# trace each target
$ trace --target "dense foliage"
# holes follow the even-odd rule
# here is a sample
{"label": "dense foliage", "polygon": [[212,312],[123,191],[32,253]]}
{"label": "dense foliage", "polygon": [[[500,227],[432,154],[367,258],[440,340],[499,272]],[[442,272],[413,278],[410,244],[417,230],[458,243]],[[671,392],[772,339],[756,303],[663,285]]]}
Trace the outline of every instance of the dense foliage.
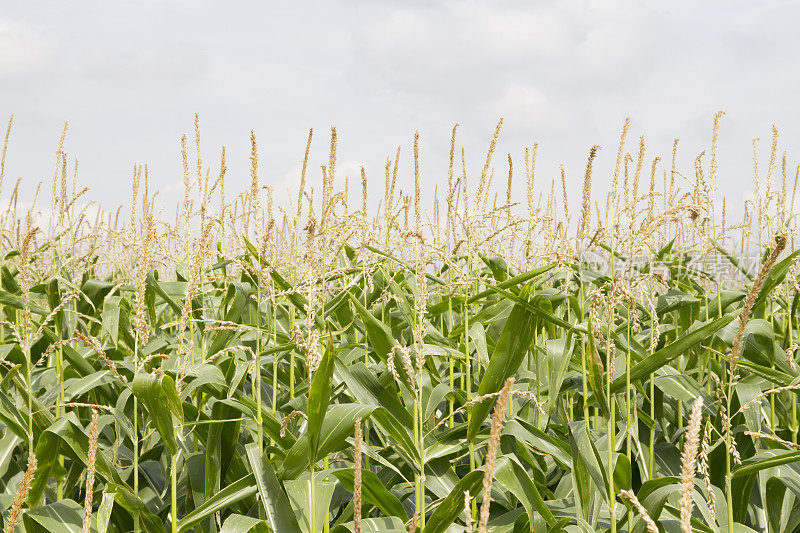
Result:
{"label": "dense foliage", "polygon": [[[186,176],[185,223],[163,229],[153,216],[152,196],[147,193],[129,228],[85,231],[67,192],[56,198],[48,230],[36,230],[33,216],[17,225],[2,264],[0,351],[0,501],[5,526],[27,531],[363,532],[550,531],[793,531],[800,526],[800,452],[797,410],[797,258],[787,226],[765,227],[758,269],[751,272],[723,248],[725,227],[714,233],[711,199],[664,190],[663,208],[642,197],[650,211],[640,223],[635,190],[616,211],[611,197],[611,225],[593,227],[591,208],[583,210],[576,237],[565,244],[569,221],[557,225],[553,200],[521,217],[498,208],[462,210],[450,195],[443,239],[421,224],[419,203],[409,224],[409,203],[370,222],[365,213],[346,215],[346,203],[333,192],[335,133],[318,215],[313,210],[313,192],[301,195],[292,216],[280,226],[263,206],[253,141],[253,189],[226,209],[210,210],[210,192],[221,189],[198,164],[196,184]],[[692,266],[709,248],[738,275],[727,279]],[[575,250],[593,250],[611,265],[603,270]],[[387,163],[387,205],[395,186]],[[494,141],[477,192],[483,189]],[[199,210],[192,206],[189,189],[200,198]],[[590,191],[593,148],[586,173]],[[137,168],[133,205],[142,175]],[[309,215],[299,222],[306,199]],[[397,222],[405,208],[405,228]]]}

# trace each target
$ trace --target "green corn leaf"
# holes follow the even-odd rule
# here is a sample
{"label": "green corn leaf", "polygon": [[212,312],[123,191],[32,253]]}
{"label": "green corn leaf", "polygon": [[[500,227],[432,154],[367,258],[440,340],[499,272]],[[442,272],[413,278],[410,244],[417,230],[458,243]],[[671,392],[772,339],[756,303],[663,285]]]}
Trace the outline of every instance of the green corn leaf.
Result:
{"label": "green corn leaf", "polygon": [[[37,472],[29,490],[27,502],[30,507],[35,507],[42,496],[52,473],[59,468],[57,461],[59,453],[64,454],[84,465],[88,465],[89,437],[74,412],[69,412],[54,422],[38,439],[35,450],[38,463]],[[116,467],[107,459],[103,450],[98,449],[96,453],[96,474],[107,481],[122,484],[123,482]]]}
{"label": "green corn leaf", "polygon": [[[346,444],[346,439],[352,436],[356,419],[366,419],[375,408],[371,406],[365,406],[352,404],[338,404],[331,407],[327,413],[320,427],[317,454],[321,457],[339,449]],[[303,434],[288,451],[286,457],[277,472],[277,477],[281,480],[294,479],[309,467],[309,445],[308,434]]]}
{"label": "green corn leaf", "polygon": [[771,450],[749,459],[743,460],[741,465],[736,466],[732,470],[733,478],[740,478],[754,474],[766,469],[775,467],[800,461],[800,450],[789,452],[781,452],[777,450]]}
{"label": "green corn leaf", "polygon": [[[684,335],[665,347],[632,366],[630,373],[630,381],[647,380],[650,375],[663,366],[668,364],[673,360],[697,344],[707,339],[732,321],[735,317],[731,315],[725,315]],[[614,380],[611,386],[612,394],[621,390],[626,386],[626,376],[623,375]]]}
{"label": "green corn leaf", "polygon": [[[476,393],[478,396],[499,391],[506,379],[516,372],[531,344],[534,335],[535,317],[526,306],[516,304],[512,310],[501,333]],[[493,405],[494,401],[483,401],[473,407],[470,416],[467,438],[472,441],[477,434],[480,427]],[[529,293],[529,288],[524,288],[520,296],[523,300],[527,300]]]}
{"label": "green corn leaf", "polygon": [[[382,514],[386,516],[395,516],[400,518],[405,521],[408,517],[400,500],[393,494],[387,490],[376,474],[370,470],[362,469],[362,496],[365,503],[372,505],[379,509]],[[333,472],[346,491],[353,492],[354,488],[354,473],[353,469],[340,469]]]}
{"label": "green corn leaf", "polygon": [[81,533],[83,521],[83,507],[76,502],[67,498],[26,512],[23,516],[25,531],[31,533]]}
{"label": "green corn leaf", "polygon": [[530,531],[533,533],[536,519],[535,513],[539,514],[551,528],[555,526],[556,519],[545,503],[532,479],[518,463],[509,457],[501,457],[498,461],[495,477],[499,482],[512,492],[525,508],[529,518]]}
{"label": "green corn leaf", "polygon": [[309,460],[312,464],[316,461],[320,430],[330,402],[331,386],[331,380],[335,363],[335,349],[333,345],[332,337],[329,336],[328,342],[323,356],[318,368],[314,373],[309,393],[307,405],[307,415],[308,425],[307,436],[309,444]]}
{"label": "green corn leaf", "polygon": [[178,532],[183,532],[188,530],[219,511],[229,508],[234,504],[257,493],[257,488],[254,476],[253,474],[249,474],[229,485],[210,498],[202,505],[178,520],[177,527]]}
{"label": "green corn leaf", "polygon": [[96,515],[97,533],[106,533],[109,525],[115,497],[113,493],[106,492],[104,490],[101,502]]}
{"label": "green corn leaf", "polygon": [[257,484],[262,508],[268,524],[272,531],[277,531],[289,533],[300,533],[300,527],[294,514],[291,510],[288,498],[276,476],[268,456],[261,453],[256,443],[251,443],[245,447],[250,466]]}
{"label": "green corn leaf", "polygon": [[[219,533],[266,533],[269,531],[265,521],[255,518],[238,514],[231,514],[225,521]],[[283,531],[279,530],[273,529],[273,531]]]}
{"label": "green corn leaf", "polygon": [[137,515],[148,532],[165,533],[163,522],[156,515],[152,513],[145,503],[140,500],[128,487],[119,484],[111,483],[106,484],[106,491],[114,494],[115,503],[133,515]]}
{"label": "green corn leaf", "polygon": [[460,479],[448,496],[444,498],[436,504],[436,508],[426,522],[424,530],[424,533],[444,533],[450,526],[464,511],[464,492],[469,492],[471,497],[475,497],[478,493],[482,485],[484,474],[482,469],[478,469],[468,473]]}
{"label": "green corn leaf", "polygon": [[169,376],[144,373],[137,373],[131,385],[133,394],[139,399],[140,404],[144,406],[171,454],[176,454],[178,447],[173,415],[181,422],[183,418],[182,405],[178,397],[174,382]]}

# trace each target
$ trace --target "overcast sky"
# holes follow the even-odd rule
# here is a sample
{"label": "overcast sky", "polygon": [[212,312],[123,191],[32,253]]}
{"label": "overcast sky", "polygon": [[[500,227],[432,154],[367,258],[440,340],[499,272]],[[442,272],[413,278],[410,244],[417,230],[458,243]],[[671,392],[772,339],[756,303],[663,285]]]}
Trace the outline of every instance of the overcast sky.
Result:
{"label": "overcast sky", "polygon": [[628,148],[635,154],[637,137],[646,135],[648,163],[657,154],[668,160],[673,137],[681,137],[680,163],[689,171],[695,154],[709,147],[713,115],[718,108],[728,110],[721,130],[720,183],[729,205],[742,203],[752,189],[751,139],[760,136],[762,166],[767,164],[771,124],[777,124],[794,175],[800,141],[800,38],[797,30],[800,8],[798,2],[466,1],[201,2],[185,0],[136,1],[4,2],[0,17],[0,113],[15,115],[2,197],[8,197],[9,181],[23,176],[28,193],[39,179],[51,180],[57,142],[64,120],[71,122],[66,150],[80,161],[80,183],[91,188],[90,199],[112,209],[128,199],[133,163],[148,163],[162,202],[170,205],[181,198],[180,134],[192,132],[194,112],[200,114],[205,162],[217,164],[221,146],[228,147],[228,189],[243,189],[248,184],[248,131],[255,130],[260,146],[263,181],[275,184],[278,196],[297,180],[308,128],[315,128],[312,176],[319,183],[319,164],[326,163],[330,125],[339,131],[339,177],[350,175],[357,198],[358,166],[365,163],[375,199],[382,192],[384,159],[400,144],[404,145],[403,184],[411,183],[410,147],[415,129],[420,131],[423,184],[428,195],[444,183],[451,125],[460,123],[459,143],[467,149],[470,176],[475,184],[495,122],[501,115],[506,121],[495,161],[502,177],[509,151],[521,170],[523,146],[539,142],[537,177],[544,191],[564,162],[575,205],[589,146],[600,143],[596,191],[609,179],[623,119],[632,116]]}

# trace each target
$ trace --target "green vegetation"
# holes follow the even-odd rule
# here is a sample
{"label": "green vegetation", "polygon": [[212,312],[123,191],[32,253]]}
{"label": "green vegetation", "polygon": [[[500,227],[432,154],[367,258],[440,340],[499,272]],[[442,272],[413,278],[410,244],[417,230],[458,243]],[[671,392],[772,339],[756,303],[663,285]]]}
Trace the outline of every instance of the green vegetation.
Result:
{"label": "green vegetation", "polygon": [[[256,140],[252,135],[252,187],[239,196],[225,199],[225,158],[214,171],[201,159],[198,127],[194,157],[183,139],[185,197],[174,224],[159,221],[145,166],[134,169],[130,220],[83,210],[61,139],[48,216],[16,213],[16,192],[5,215],[0,295],[0,503],[5,531],[189,532],[344,532],[735,531],[795,531],[800,525],[800,445],[798,441],[798,264],[784,158],[782,182],[777,182],[777,131],[766,177],[756,176],[756,195],[742,224],[726,227],[724,208],[716,208],[716,115],[710,159],[698,157],[693,180],[671,167],[656,187],[657,159],[653,161],[648,192],[637,193],[646,152],[643,139],[634,158],[625,154],[626,120],[604,214],[591,206],[593,147],[586,168],[579,221],[571,223],[567,202],[552,185],[543,205],[534,189],[535,148],[524,150],[527,210],[512,203],[513,162],[509,154],[507,202],[489,204],[497,130],[473,191],[465,165],[460,173],[454,127],[445,205],[425,214],[420,201],[418,136],[414,138],[414,196],[395,191],[400,153],[387,161],[384,194],[376,216],[368,216],[367,178],[363,170],[361,208],[349,206],[348,189],[336,191],[336,130],[316,206],[305,157],[297,196],[276,213],[270,186],[262,187]],[[743,265],[751,242],[761,260],[752,272]],[[698,257],[711,257],[710,268],[696,268]]]}

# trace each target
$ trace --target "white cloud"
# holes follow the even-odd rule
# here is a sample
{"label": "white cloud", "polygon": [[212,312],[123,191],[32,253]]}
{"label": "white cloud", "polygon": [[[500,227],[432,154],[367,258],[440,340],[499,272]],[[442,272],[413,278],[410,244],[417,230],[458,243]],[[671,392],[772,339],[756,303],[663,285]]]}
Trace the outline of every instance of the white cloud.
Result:
{"label": "white cloud", "polygon": [[433,7],[392,9],[373,24],[363,25],[357,33],[355,56],[369,68],[360,69],[368,76],[380,75],[385,83],[401,90],[428,92],[446,91],[473,94],[483,88],[502,93],[505,83],[533,79],[570,87],[573,92],[581,83],[588,89],[620,82],[625,75],[629,82],[642,74],[642,69],[652,65],[658,37],[662,31],[659,17],[633,2],[597,3],[492,3],[480,1],[447,2]]}
{"label": "white cloud", "polygon": [[196,44],[177,42],[162,42],[157,43],[149,42],[118,43],[111,48],[93,49],[86,55],[78,73],[83,78],[91,77],[103,83],[114,81],[125,83],[147,84],[152,83],[161,84],[166,82],[184,85],[197,80],[206,72],[208,62],[205,50]]}
{"label": "white cloud", "polygon": [[[408,190],[414,180],[410,143],[415,130],[420,129],[424,195],[445,182],[451,125],[459,122],[458,144],[465,147],[469,177],[480,172],[489,138],[499,115],[505,123],[494,160],[500,174],[508,152],[519,166],[523,145],[540,142],[538,167],[544,180],[558,175],[558,163],[565,163],[569,188],[577,192],[590,145],[604,145],[595,166],[598,185],[612,173],[617,140],[625,115],[633,116],[628,148],[644,133],[648,159],[658,154],[668,161],[673,137],[680,137],[679,166],[691,174],[693,157],[709,145],[713,112],[728,109],[721,131],[720,176],[729,197],[729,212],[744,201],[744,188],[751,186],[750,139],[757,135],[767,140],[772,121],[781,126],[781,149],[800,145],[800,126],[792,119],[800,110],[795,94],[800,77],[793,54],[800,42],[794,27],[800,8],[788,3],[692,2],[685,0],[651,5],[631,0],[487,0],[339,1],[321,3],[312,10],[295,2],[278,8],[254,2],[238,2],[235,9],[223,10],[213,3],[139,2],[114,5],[97,0],[75,7],[42,8],[29,1],[9,5],[0,21],[0,77],[3,81],[3,113],[16,112],[6,175],[24,176],[27,184],[52,172],[50,147],[59,134],[61,119],[70,119],[69,151],[82,160],[79,182],[92,188],[92,197],[112,209],[128,197],[130,162],[150,163],[152,182],[173,183],[182,175],[177,141],[182,131],[191,131],[194,111],[201,115],[205,159],[211,161],[223,143],[228,149],[228,196],[249,186],[248,130],[259,133],[262,183],[274,183],[277,202],[289,185],[296,191],[308,127],[316,128],[307,177],[320,198],[320,167],[328,162],[328,126],[337,125],[340,145],[337,190],[350,175],[352,196],[358,196],[360,161],[366,162],[372,198],[379,199],[385,158],[403,143],[398,187]],[[159,201],[181,198],[180,186],[165,187]],[[790,167],[797,156],[789,151]]]}
{"label": "white cloud", "polygon": [[557,123],[558,112],[554,109],[557,104],[546,97],[541,90],[532,85],[518,84],[514,83],[508,86],[500,97],[488,106],[489,113],[486,119],[499,115],[512,117],[515,121],[538,124],[543,123]]}
{"label": "white cloud", "polygon": [[7,80],[21,79],[39,74],[47,67],[52,57],[53,45],[47,38],[23,22],[4,19],[0,19],[0,79]]}

